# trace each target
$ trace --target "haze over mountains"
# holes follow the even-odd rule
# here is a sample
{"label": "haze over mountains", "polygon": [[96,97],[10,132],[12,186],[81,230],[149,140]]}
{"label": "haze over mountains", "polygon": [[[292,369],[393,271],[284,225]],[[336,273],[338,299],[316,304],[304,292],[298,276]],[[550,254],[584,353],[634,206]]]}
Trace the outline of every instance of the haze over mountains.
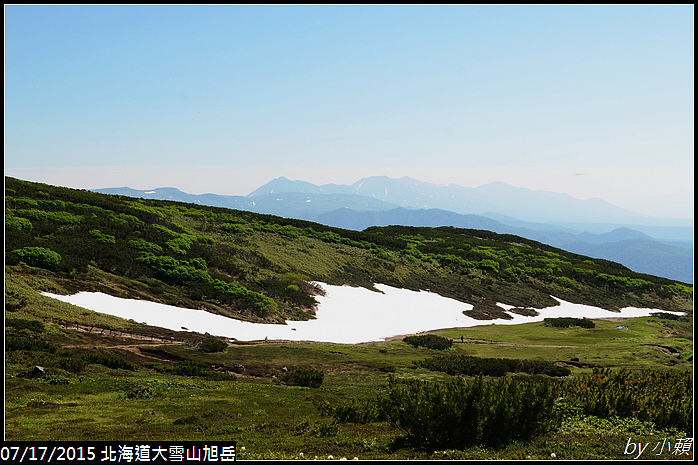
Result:
{"label": "haze over mountains", "polygon": [[[396,179],[381,176],[364,178],[349,186],[332,184],[318,186],[302,181],[290,181],[283,177],[271,181],[248,195],[250,197],[293,192],[311,194],[352,194],[381,200],[399,206],[409,208],[436,208],[463,214],[476,214],[497,213],[501,215],[513,216],[522,220],[540,222],[552,221],[563,222],[571,221],[616,222],[619,218],[626,222],[646,220],[647,217],[621,208],[599,199],[579,200],[565,194],[543,191],[534,191],[524,188],[515,187],[501,182],[495,182],[475,188],[465,187],[453,184],[444,186],[420,181],[407,177]],[[569,210],[573,204],[575,210]]]}
{"label": "haze over mountains", "polygon": [[572,252],[618,262],[637,272],[670,278],[689,283],[693,283],[693,226],[691,220],[663,219],[646,216],[619,207],[599,199],[580,200],[565,194],[527,189],[496,182],[473,188],[455,185],[441,186],[405,177],[396,179],[381,176],[362,179],[351,185],[327,184],[320,186],[304,181],[292,181],[283,177],[275,179],[245,196],[232,196],[212,194],[191,195],[174,188],[158,188],[150,190],[116,188],[94,189],[95,192],[124,195],[133,197],[171,200],[244,210],[312,221],[345,229],[362,230],[370,226],[404,225],[409,226],[447,226],[489,230],[497,233],[512,234],[542,242]]}

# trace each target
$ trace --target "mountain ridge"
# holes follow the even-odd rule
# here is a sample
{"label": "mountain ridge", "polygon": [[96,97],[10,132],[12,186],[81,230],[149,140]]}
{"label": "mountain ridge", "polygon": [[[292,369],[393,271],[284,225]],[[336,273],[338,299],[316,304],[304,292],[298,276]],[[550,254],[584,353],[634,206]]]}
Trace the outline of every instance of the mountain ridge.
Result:
{"label": "mountain ridge", "polygon": [[[425,205],[438,194],[438,190],[446,188],[467,192],[479,189],[486,192],[500,189],[497,202],[479,202],[480,210],[496,207],[507,199],[521,197],[552,198],[559,208],[573,210],[581,205],[594,207],[600,199],[579,200],[567,194],[518,188],[498,181],[475,188],[464,188],[457,185],[441,186],[416,180],[408,177],[392,179],[384,175],[361,179],[350,185],[327,184],[320,186],[304,181],[292,181],[284,177],[270,181],[246,196],[230,196],[214,194],[189,194],[174,188],[159,188],[148,190],[121,188],[98,189],[94,192],[118,194],[144,198],[155,198],[229,208],[308,220],[346,229],[361,230],[374,225],[437,226],[455,226],[489,230],[500,233],[516,234],[568,250],[586,250],[597,254],[597,258],[620,257],[622,263],[637,271],[689,282],[693,282],[692,245],[687,243],[671,243],[626,226],[617,226],[608,231],[596,232],[572,227],[520,220],[504,213],[485,212],[480,214],[459,213],[449,209],[416,207],[420,202]],[[429,188],[410,200],[391,203],[385,199],[395,199],[401,190]],[[654,242],[640,245],[622,241],[629,238]],[[570,202],[562,207],[559,202]],[[397,185],[398,194],[393,191]],[[667,249],[667,244],[675,248]]]}
{"label": "mountain ridge", "polygon": [[656,240],[644,233],[625,227],[617,228],[607,233],[571,232],[556,230],[539,230],[518,226],[509,225],[484,216],[474,215],[464,215],[437,209],[423,210],[410,210],[400,207],[394,210],[370,212],[360,212],[342,209],[320,215],[316,221],[332,226],[348,229],[362,230],[372,226],[401,225],[435,227],[447,225],[464,228],[489,230],[501,234],[513,234],[584,255],[616,261],[638,272],[651,274],[693,283],[693,267],[692,248],[680,247],[671,243]]}

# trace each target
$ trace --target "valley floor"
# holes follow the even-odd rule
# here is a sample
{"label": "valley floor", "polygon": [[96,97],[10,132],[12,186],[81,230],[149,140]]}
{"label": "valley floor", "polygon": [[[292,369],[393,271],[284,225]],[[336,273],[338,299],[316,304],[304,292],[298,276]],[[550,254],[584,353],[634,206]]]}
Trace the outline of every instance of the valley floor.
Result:
{"label": "valley floor", "polygon": [[[91,364],[78,374],[51,366],[57,357],[34,351],[11,351],[6,354],[6,440],[237,440],[239,459],[420,459],[617,459],[630,458],[628,441],[650,445],[640,459],[690,459],[693,455],[674,453],[674,446],[685,435],[674,430],[661,429],[634,419],[605,419],[587,416],[567,418],[557,430],[525,442],[516,442],[497,448],[480,446],[459,450],[425,450],[412,448],[402,443],[402,431],[384,422],[364,424],[338,423],[322,415],[318,405],[345,401],[352,398],[370,399],[383,390],[388,376],[439,381],[452,378],[446,374],[413,367],[413,362],[440,352],[415,348],[395,340],[376,344],[282,343],[230,344],[224,353],[205,354],[195,349],[187,340],[179,339],[164,344],[151,341],[137,342],[132,333],[108,336],[65,328],[46,328],[61,350],[77,355],[92,352],[108,353],[133,363],[135,371]],[[692,370],[692,363],[685,360],[692,343],[667,337],[662,321],[645,316],[624,321],[632,330],[616,330],[617,322],[597,320],[597,327],[591,330],[546,328],[539,323],[501,327],[485,326],[439,331],[457,342],[450,352],[474,355],[566,360],[573,354],[585,363],[639,369]],[[245,367],[233,380],[223,381],[161,374],[157,366],[176,360],[195,360],[232,371],[234,366]],[[287,370],[312,366],[325,372],[324,383],[317,389],[279,385],[274,379]],[[47,377],[31,379],[20,376],[36,364],[46,365]],[[666,439],[672,448],[648,451]],[[592,369],[570,366],[577,377]],[[658,350],[656,346],[669,346],[680,352],[675,354]]]}

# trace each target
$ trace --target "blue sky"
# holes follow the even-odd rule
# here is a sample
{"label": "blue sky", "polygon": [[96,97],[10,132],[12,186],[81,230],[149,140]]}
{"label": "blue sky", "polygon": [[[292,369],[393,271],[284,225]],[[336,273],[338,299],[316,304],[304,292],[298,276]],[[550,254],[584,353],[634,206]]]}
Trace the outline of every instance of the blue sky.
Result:
{"label": "blue sky", "polygon": [[579,198],[599,197],[635,211],[658,216],[693,218],[693,6],[9,6],[5,6],[5,175],[79,188],[130,186],[141,190],[172,185],[188,192],[245,195],[278,175],[312,182],[349,184],[368,175],[409,176],[432,183],[476,186],[497,180],[523,187],[568,193]]}

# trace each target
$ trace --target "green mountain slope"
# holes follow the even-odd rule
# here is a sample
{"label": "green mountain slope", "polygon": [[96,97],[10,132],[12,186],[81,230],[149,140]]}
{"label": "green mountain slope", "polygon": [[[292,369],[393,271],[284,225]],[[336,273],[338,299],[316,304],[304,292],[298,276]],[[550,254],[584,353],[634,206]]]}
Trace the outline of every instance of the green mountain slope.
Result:
{"label": "green mountain slope", "polygon": [[159,200],[137,199],[27,182],[6,177],[6,273],[41,274],[43,283],[52,282],[65,291],[96,290],[123,297],[130,297],[195,308],[252,321],[279,322],[313,318],[317,289],[313,281],[371,287],[375,282],[416,290],[428,290],[475,305],[471,315],[482,319],[507,317],[494,303],[500,302],[516,306],[523,312],[557,304],[551,295],[573,302],[613,309],[632,306],[692,312],[692,286],[667,279],[635,273],[616,263],[591,259],[513,235],[499,235],[488,231],[450,228],[374,227],[361,231],[349,231],[309,222],[222,208]]}

